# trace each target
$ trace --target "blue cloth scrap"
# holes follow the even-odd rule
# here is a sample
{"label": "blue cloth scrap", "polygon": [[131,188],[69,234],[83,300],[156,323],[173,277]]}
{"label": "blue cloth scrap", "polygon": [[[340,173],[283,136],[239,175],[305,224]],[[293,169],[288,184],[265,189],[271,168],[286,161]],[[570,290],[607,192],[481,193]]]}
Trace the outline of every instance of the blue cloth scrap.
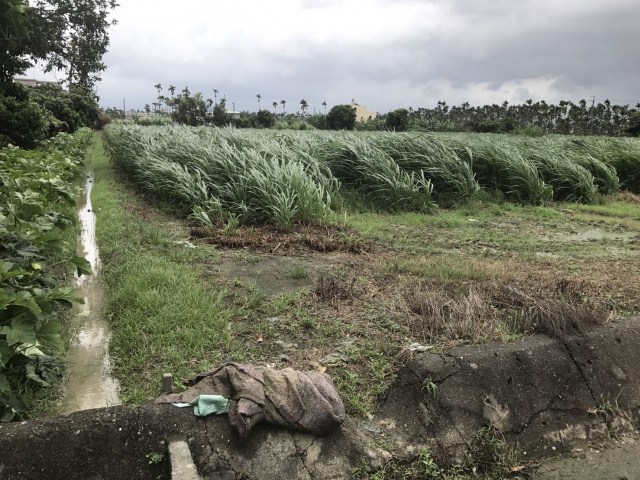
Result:
{"label": "blue cloth scrap", "polygon": [[224,414],[228,413],[229,405],[230,400],[220,395],[201,395],[189,403],[173,403],[173,405],[181,408],[190,406],[194,406],[194,415],[199,416],[206,416],[214,413],[217,414]]}

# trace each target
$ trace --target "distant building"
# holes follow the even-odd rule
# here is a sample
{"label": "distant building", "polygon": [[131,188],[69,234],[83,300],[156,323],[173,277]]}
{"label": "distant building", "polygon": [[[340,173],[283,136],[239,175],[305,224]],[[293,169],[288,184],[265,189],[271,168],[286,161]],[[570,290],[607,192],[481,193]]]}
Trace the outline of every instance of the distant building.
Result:
{"label": "distant building", "polygon": [[374,112],[368,111],[366,106],[357,104],[352,98],[351,105],[354,109],[356,113],[356,121],[366,121],[370,119],[375,119],[378,113]]}
{"label": "distant building", "polygon": [[232,118],[236,119],[241,117],[241,112],[237,111],[226,111],[227,115]]}
{"label": "distant building", "polygon": [[62,91],[62,82],[56,81],[50,81],[40,80],[25,78],[14,78],[14,82],[22,85],[26,87],[33,88],[40,86],[53,86],[58,88]]}

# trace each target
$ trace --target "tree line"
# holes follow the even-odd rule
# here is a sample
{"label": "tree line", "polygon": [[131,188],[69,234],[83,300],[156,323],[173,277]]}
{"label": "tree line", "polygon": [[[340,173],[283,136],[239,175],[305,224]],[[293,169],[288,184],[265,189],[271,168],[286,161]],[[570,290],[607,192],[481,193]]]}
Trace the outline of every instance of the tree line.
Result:
{"label": "tree line", "polygon": [[[529,100],[521,104],[502,103],[475,107],[466,102],[458,106],[449,107],[445,101],[438,101],[435,108],[400,108],[364,121],[357,121],[350,105],[336,105],[326,114],[326,102],[321,103],[325,108],[325,113],[307,113],[308,103],[304,98],[300,102],[300,110],[286,114],[286,101],[272,102],[273,112],[260,108],[261,95],[257,94],[258,112],[243,111],[230,118],[226,111],[226,99],[217,100],[218,89],[213,89],[215,100],[205,99],[200,92],[192,95],[187,87],[177,95],[175,86],[168,87],[170,96],[162,96],[162,86],[157,83],[158,99],[151,105],[145,105],[145,112],[170,117],[177,123],[189,125],[213,124],[218,126],[231,124],[239,128],[273,127],[303,129],[307,128],[382,131],[450,131],[496,133],[523,133],[531,135],[553,134],[619,136],[640,134],[640,102],[633,108],[628,105],[612,105],[609,100],[589,105],[584,99],[576,103],[562,100],[557,104],[550,104],[543,100],[536,102]],[[110,115],[124,117],[124,113],[114,109]],[[276,109],[281,105],[282,111]]]}

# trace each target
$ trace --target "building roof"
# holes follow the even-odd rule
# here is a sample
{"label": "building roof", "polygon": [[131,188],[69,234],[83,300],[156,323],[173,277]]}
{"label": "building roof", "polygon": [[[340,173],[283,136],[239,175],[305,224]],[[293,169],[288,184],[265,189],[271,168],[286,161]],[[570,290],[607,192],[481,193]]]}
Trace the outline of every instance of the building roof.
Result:
{"label": "building roof", "polygon": [[33,88],[40,86],[50,85],[51,86],[55,86],[62,89],[62,81],[53,81],[41,80],[26,78],[14,78],[14,82],[28,87]]}

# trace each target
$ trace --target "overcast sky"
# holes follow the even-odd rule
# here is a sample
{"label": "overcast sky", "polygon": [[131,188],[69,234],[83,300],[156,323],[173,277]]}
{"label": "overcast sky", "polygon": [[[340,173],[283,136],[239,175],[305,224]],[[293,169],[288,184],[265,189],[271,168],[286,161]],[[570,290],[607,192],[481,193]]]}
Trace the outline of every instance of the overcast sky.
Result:
{"label": "overcast sky", "polygon": [[434,107],[439,99],[454,104],[520,103],[530,99],[551,102],[596,98],[596,103],[608,98],[614,103],[634,105],[640,101],[640,0],[181,0],[121,0],[113,16],[120,22],[111,31],[111,49],[104,59],[108,67],[97,90],[103,107],[120,107],[125,96],[127,109],[140,108],[156,99],[155,83],[167,88],[171,85],[213,98],[215,87],[236,110],[257,110],[257,93],[262,95],[262,108],[273,109],[272,102],[286,100],[287,113],[297,111],[303,98],[309,103],[309,111],[323,111],[323,100],[330,106],[354,100],[374,111],[382,112],[401,107]]}

